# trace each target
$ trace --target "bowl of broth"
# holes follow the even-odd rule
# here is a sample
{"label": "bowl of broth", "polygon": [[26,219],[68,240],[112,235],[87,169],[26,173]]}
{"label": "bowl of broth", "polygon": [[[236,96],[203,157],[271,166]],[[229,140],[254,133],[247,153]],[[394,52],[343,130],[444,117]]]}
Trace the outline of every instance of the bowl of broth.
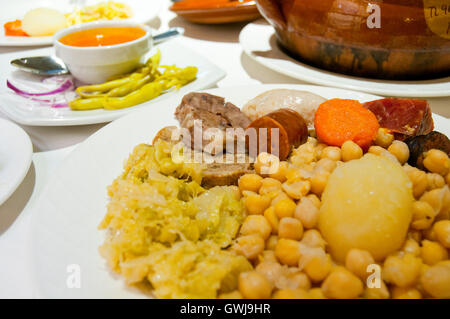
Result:
{"label": "bowl of broth", "polygon": [[142,58],[150,49],[152,45],[151,29],[147,26],[130,22],[114,21],[98,21],[74,26],[63,30],[54,35],[54,43],[56,55],[62,59],[73,76],[81,82],[89,84],[101,83],[106,81],[111,77],[130,72],[137,68],[140,63]]}

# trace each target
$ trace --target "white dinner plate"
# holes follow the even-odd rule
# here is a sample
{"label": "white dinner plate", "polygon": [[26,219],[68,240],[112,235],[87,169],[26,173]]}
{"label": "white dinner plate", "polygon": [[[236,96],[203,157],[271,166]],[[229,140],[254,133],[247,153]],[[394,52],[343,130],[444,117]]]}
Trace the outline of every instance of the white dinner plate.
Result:
{"label": "white dinner plate", "polygon": [[32,161],[33,149],[31,141],[29,137],[25,131],[17,125],[7,120],[0,118],[0,205],[4,203],[13,193],[21,183],[25,177]]}
{"label": "white dinner plate", "polygon": [[311,83],[322,85],[342,88],[387,96],[412,97],[443,97],[450,96],[450,77],[432,80],[416,81],[395,81],[370,79],[339,74],[320,69],[298,61],[294,59],[282,51],[277,43],[275,32],[273,28],[263,20],[259,20],[249,24],[242,29],[239,38],[241,44],[246,54],[259,63],[275,71],[291,77],[297,79]]}
{"label": "white dinner plate", "polygon": [[[7,36],[5,35],[3,26],[6,22],[18,19],[22,20],[26,12],[32,9],[42,7],[48,7],[56,9],[64,13],[72,12],[74,0],[8,0],[7,10],[0,10],[0,46],[32,46],[51,45],[53,40],[53,36],[37,37],[25,37]],[[127,20],[139,23],[146,23],[155,18],[158,14],[162,5],[162,0],[152,0],[148,1],[144,0],[114,0],[117,2],[125,3],[129,5],[134,15]],[[84,4],[90,5],[109,0],[87,0]]]}
{"label": "white dinner plate", "polygon": [[154,99],[136,106],[118,110],[108,110],[100,109],[84,111],[73,111],[69,108],[34,107],[30,108],[24,103],[22,98],[6,92],[10,91],[6,86],[6,79],[11,77],[13,72],[18,72],[29,79],[34,79],[39,82],[40,79],[34,77],[30,74],[22,71],[17,71],[9,63],[10,59],[28,56],[51,55],[54,51],[53,47],[18,53],[11,53],[0,55],[0,64],[4,71],[0,76],[0,111],[18,123],[26,125],[41,126],[55,126],[82,125],[107,122],[111,121],[128,113],[137,109],[149,107],[155,113],[160,112],[159,107],[154,107],[158,102],[174,95],[185,94],[186,92],[198,90],[210,87],[225,76],[225,72],[197,53],[181,45],[176,38],[158,45],[146,55],[150,56],[155,53],[156,47],[160,49],[162,54],[161,65],[176,65],[180,67],[195,66],[198,68],[197,78],[192,82],[184,86],[177,90],[166,93]]}
{"label": "white dinner plate", "polygon": [[[180,101],[179,97],[159,102],[155,105],[161,112],[155,112],[149,107],[128,115],[109,124],[90,137],[71,152],[59,167],[43,191],[40,202],[36,204],[33,216],[31,242],[34,278],[38,291],[39,297],[50,298],[125,298],[145,297],[138,290],[126,286],[121,278],[109,270],[98,252],[98,246],[103,242],[103,232],[96,229],[106,212],[107,197],[106,188],[118,176],[122,173],[122,165],[134,147],[141,143],[150,143],[159,129],[169,125],[176,125],[174,118],[174,110]],[[229,101],[239,106],[263,91],[275,88],[287,88],[311,91],[326,98],[346,98],[357,99],[363,102],[379,98],[368,94],[327,87],[300,85],[253,85],[249,86],[230,87],[207,90],[207,92],[225,97]],[[436,129],[450,136],[450,121],[437,115],[433,115]],[[73,287],[74,283],[80,283],[79,288]]]}

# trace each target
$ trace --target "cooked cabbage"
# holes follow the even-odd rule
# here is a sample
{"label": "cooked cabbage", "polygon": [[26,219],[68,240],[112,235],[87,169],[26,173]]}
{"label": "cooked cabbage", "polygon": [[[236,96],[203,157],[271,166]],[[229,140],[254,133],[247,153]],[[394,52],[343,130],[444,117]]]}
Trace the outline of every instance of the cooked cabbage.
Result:
{"label": "cooked cabbage", "polygon": [[148,281],[153,286],[155,295],[162,298],[215,298],[219,292],[235,290],[239,272],[251,269],[250,263],[243,257],[224,250],[236,235],[244,217],[243,207],[235,187],[222,186],[206,190],[200,186],[202,167],[198,164],[174,163],[171,157],[172,144],[159,140],[153,146],[142,144],[136,147],[126,163],[124,173],[109,186],[108,193],[111,198],[107,208],[107,213],[99,227],[107,230],[105,241],[99,250],[112,269],[123,275],[129,284],[133,284]]}

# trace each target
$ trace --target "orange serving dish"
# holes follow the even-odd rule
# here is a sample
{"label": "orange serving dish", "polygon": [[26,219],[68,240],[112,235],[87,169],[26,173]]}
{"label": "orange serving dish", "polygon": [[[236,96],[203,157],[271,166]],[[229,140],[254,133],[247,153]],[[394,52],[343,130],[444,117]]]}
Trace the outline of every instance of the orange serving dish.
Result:
{"label": "orange serving dish", "polygon": [[236,22],[249,21],[256,19],[261,16],[254,0],[183,0],[175,3],[169,8],[178,15],[192,22],[206,24],[216,24]]}
{"label": "orange serving dish", "polygon": [[298,0],[257,0],[257,6],[261,13],[275,29],[279,42],[290,53],[302,61],[331,71],[366,77],[393,79],[420,79],[446,76],[450,75],[450,0]]}

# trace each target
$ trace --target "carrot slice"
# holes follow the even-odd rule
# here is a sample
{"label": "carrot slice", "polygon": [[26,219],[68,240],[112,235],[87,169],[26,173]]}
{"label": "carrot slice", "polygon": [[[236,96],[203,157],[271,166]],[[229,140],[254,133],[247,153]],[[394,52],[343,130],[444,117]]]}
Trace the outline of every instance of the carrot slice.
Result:
{"label": "carrot slice", "polygon": [[22,26],[22,21],[20,20],[14,20],[16,21],[11,21],[4,24],[5,35],[8,36],[28,36],[28,34],[23,31]]}
{"label": "carrot slice", "polygon": [[315,118],[314,122],[316,133],[319,139],[329,145],[340,146],[347,140],[351,140],[357,144],[365,150],[369,148],[376,136],[379,126],[376,116],[369,110],[363,107],[359,101],[348,99],[332,99],[326,101],[319,106],[315,114]]}

